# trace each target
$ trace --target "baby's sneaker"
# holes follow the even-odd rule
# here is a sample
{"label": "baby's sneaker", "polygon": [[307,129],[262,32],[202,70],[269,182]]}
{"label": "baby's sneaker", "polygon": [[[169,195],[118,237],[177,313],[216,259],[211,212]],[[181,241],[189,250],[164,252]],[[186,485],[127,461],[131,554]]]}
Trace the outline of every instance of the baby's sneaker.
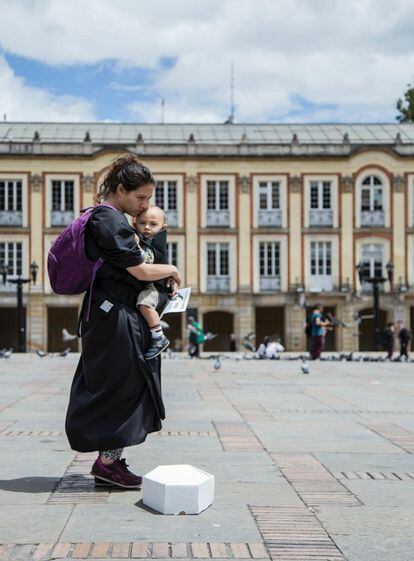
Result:
{"label": "baby's sneaker", "polygon": [[145,359],[149,360],[153,359],[163,352],[163,351],[167,349],[170,344],[170,342],[164,334],[160,337],[152,339],[151,344],[148,350],[144,355]]}

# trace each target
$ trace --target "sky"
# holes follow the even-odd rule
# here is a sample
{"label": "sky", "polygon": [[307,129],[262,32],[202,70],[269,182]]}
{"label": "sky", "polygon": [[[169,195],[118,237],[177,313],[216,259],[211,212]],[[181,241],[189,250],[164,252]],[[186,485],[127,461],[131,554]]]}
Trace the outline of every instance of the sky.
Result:
{"label": "sky", "polygon": [[[216,123],[225,122],[231,111],[230,78],[233,64],[235,122],[304,122],[395,122],[397,100],[414,80],[414,0],[0,0],[0,119],[5,115],[8,121],[80,121],[135,122]],[[165,103],[162,117],[162,98]]]}

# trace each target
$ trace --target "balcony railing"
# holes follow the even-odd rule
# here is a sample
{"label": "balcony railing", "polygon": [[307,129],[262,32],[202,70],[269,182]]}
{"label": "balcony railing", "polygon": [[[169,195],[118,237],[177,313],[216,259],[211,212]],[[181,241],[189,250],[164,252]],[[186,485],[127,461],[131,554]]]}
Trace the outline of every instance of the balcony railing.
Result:
{"label": "balcony railing", "polygon": [[373,211],[361,211],[361,226],[377,226],[381,227],[385,225],[385,212],[382,210],[377,210]]}
{"label": "balcony railing", "polygon": [[52,211],[51,216],[51,225],[54,226],[66,226],[71,223],[74,219],[75,218],[74,213],[74,211]]}
{"label": "balcony railing", "polygon": [[310,275],[309,280],[309,292],[330,292],[334,290],[333,277],[328,275]]}
{"label": "balcony railing", "polygon": [[230,211],[227,209],[223,210],[207,210],[207,227],[230,227]]}
{"label": "balcony railing", "polygon": [[168,210],[166,211],[165,211],[167,223],[169,227],[173,228],[177,228],[178,226],[178,211],[176,210]]}
{"label": "balcony railing", "polygon": [[23,226],[23,215],[22,211],[2,210],[4,211],[0,211],[0,226]]}
{"label": "balcony railing", "polygon": [[225,293],[230,292],[230,276],[213,276],[211,275],[207,277],[207,291],[214,293]]}
{"label": "balcony railing", "polygon": [[312,227],[333,227],[333,211],[330,209],[310,209],[309,214],[309,225]]}
{"label": "balcony railing", "polygon": [[281,289],[281,280],[279,276],[261,276],[260,279],[260,292],[276,291],[280,291]]}
{"label": "balcony railing", "polygon": [[259,209],[258,214],[258,227],[282,227],[282,210],[278,209]]}

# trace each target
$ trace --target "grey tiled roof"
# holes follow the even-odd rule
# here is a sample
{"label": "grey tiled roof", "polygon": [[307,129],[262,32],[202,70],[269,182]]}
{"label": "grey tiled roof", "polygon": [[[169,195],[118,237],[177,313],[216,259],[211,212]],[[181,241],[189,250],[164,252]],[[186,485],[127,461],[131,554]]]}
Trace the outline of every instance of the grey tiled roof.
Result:
{"label": "grey tiled roof", "polygon": [[232,145],[244,143],[249,144],[290,144],[295,134],[300,144],[343,144],[344,134],[348,135],[350,143],[359,145],[394,144],[398,133],[403,144],[414,144],[414,124],[243,124],[156,124],[112,123],[56,123],[0,122],[0,143],[11,142],[32,142],[37,131],[41,142],[54,143],[83,143],[88,132],[92,143],[113,145],[120,144],[135,144],[140,133],[145,144],[179,144],[188,143],[191,134],[197,144],[211,144]]}

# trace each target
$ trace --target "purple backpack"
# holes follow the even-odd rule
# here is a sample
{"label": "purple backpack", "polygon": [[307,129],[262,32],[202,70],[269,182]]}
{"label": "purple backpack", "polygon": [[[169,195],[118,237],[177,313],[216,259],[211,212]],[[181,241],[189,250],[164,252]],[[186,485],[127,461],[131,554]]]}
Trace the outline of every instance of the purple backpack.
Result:
{"label": "purple backpack", "polygon": [[[85,229],[95,207],[84,209],[84,212],[69,225],[64,230],[54,242],[51,247],[48,256],[48,273],[52,289],[56,294],[69,295],[80,294],[90,289],[86,320],[89,320],[91,300],[92,288],[97,272],[104,262],[104,260],[101,256],[97,261],[92,261],[87,257],[85,249]],[[112,205],[104,203],[99,206],[105,206],[117,210]]]}

